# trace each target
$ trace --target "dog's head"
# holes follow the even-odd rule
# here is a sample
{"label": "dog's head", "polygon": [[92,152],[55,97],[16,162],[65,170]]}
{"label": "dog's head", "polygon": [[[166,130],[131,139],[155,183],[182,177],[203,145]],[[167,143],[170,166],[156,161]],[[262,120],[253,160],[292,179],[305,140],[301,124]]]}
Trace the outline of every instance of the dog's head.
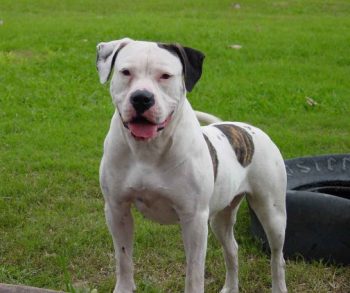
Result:
{"label": "dog's head", "polygon": [[157,136],[159,132],[166,128],[178,106],[184,98],[187,91],[191,91],[201,75],[204,55],[195,49],[184,47],[178,44],[165,44],[150,42],[136,41],[127,38],[98,44],[97,49],[97,68],[101,83],[106,83],[111,76],[110,90],[113,102],[118,110],[124,126],[128,129],[133,137],[139,140],[148,140]]}

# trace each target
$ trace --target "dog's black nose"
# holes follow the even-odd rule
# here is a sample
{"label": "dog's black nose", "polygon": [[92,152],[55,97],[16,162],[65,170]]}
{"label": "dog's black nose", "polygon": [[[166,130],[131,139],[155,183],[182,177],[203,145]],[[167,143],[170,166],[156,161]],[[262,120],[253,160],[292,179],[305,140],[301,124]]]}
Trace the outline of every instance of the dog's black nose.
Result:
{"label": "dog's black nose", "polygon": [[138,90],[133,93],[132,93],[130,97],[130,101],[134,108],[138,114],[141,114],[153,106],[155,103],[154,95],[150,92],[146,90]]}

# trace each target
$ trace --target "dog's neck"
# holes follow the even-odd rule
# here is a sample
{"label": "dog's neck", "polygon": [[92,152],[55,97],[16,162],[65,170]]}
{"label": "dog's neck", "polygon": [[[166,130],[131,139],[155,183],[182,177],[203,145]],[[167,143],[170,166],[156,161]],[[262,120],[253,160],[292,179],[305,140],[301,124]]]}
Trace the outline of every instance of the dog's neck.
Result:
{"label": "dog's neck", "polygon": [[174,160],[182,159],[176,157],[183,157],[187,154],[187,150],[191,147],[193,139],[194,141],[197,135],[201,135],[200,125],[190,104],[186,97],[184,98],[175,111],[170,122],[165,129],[162,130],[157,137],[148,141],[142,141],[136,140],[124,126],[120,117],[117,113],[115,116],[118,121],[118,131],[122,131],[124,143],[123,143],[124,147],[128,148],[131,156],[139,162],[143,162],[146,164],[158,164],[167,159]]}

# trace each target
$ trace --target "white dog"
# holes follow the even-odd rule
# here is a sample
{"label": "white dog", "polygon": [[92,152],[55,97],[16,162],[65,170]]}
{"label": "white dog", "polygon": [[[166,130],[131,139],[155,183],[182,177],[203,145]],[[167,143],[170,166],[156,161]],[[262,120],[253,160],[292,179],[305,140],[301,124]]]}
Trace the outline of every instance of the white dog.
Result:
{"label": "white dog", "polygon": [[271,251],[272,292],[286,292],[284,261],[282,250],[284,242],[286,222],[285,195],[286,189],[286,176],[284,162],[278,149],[264,132],[245,123],[222,122],[209,114],[198,113],[199,118],[216,123],[202,128],[186,97],[186,92],[191,91],[201,75],[204,55],[199,51],[176,44],[163,44],[151,42],[135,41],[126,38],[97,45],[97,67],[101,83],[105,83],[111,77],[110,93],[116,109],[104,145],[104,152],[100,169],[100,182],[105,201],[105,212],[108,226],[113,239],[117,263],[117,281],[114,293],[132,292],[136,289],[133,277],[133,221],[130,209],[133,204],[145,217],[163,224],[177,223],[181,225],[187,263],[186,272],[185,292],[204,292],[204,271],[209,219],[212,230],[222,245],[226,267],[226,278],[222,293],[238,292],[238,267],[237,244],[232,233],[237,211],[244,194],[261,222],[267,235]]}

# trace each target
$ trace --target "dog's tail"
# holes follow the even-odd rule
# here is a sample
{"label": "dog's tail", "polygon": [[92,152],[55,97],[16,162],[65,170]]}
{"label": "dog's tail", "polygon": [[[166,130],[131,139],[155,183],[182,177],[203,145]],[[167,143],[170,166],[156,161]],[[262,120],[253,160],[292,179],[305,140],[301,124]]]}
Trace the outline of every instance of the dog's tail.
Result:
{"label": "dog's tail", "polygon": [[221,122],[223,121],[219,118],[215,116],[204,112],[196,111],[195,112],[196,116],[200,123],[203,124],[209,124]]}

